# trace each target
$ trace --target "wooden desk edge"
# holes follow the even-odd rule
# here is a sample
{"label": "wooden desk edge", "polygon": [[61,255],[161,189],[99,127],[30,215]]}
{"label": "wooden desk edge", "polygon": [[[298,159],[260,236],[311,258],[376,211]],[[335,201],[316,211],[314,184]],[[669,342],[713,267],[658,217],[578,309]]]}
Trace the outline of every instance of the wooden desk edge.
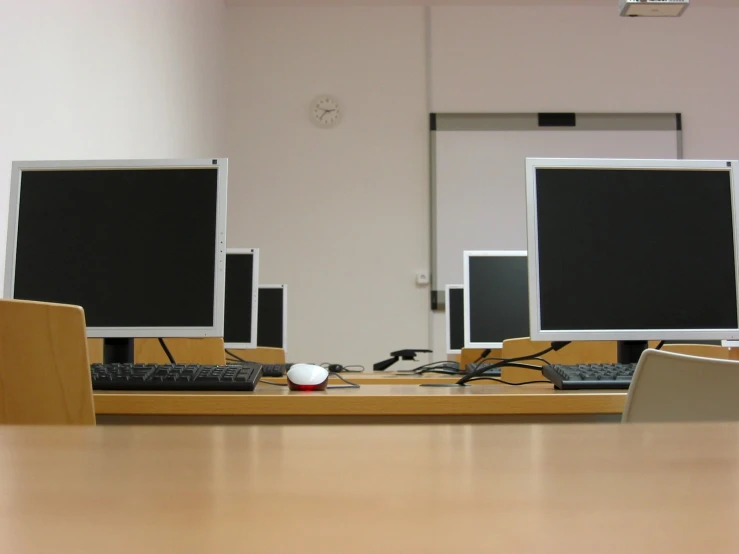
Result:
{"label": "wooden desk edge", "polygon": [[232,415],[236,416],[261,415],[317,415],[384,416],[495,415],[618,414],[623,411],[626,393],[590,393],[514,394],[435,395],[401,394],[375,395],[340,395],[308,393],[293,393],[282,395],[261,395],[252,393],[234,394],[118,393],[95,393],[95,410],[98,415]]}

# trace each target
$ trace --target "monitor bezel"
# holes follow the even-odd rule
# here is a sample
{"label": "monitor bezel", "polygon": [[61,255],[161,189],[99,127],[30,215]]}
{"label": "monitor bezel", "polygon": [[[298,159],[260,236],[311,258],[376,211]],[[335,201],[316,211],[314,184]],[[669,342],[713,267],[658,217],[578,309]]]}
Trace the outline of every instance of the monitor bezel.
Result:
{"label": "monitor bezel", "polygon": [[729,171],[732,217],[734,231],[735,281],[737,289],[737,316],[739,320],[739,241],[737,241],[737,214],[734,171],[739,161],[733,160],[620,159],[593,158],[526,158],[526,178],[529,292],[530,320],[530,339],[537,341],[571,341],[604,340],[627,341],[664,340],[739,340],[739,329],[679,329],[585,330],[581,329],[561,330],[545,330],[541,328],[538,246],[538,228],[536,194],[536,170],[541,168],[602,169],[699,169]]}
{"label": "monitor bezel", "polygon": [[227,248],[226,251],[226,261],[229,255],[250,255],[253,257],[252,272],[252,300],[251,319],[252,323],[251,328],[251,336],[249,342],[225,342],[225,300],[224,303],[224,348],[243,349],[257,348],[258,299],[259,281],[259,248]]}
{"label": "monitor bezel", "polygon": [[470,308],[470,287],[469,260],[473,257],[524,257],[528,255],[527,250],[492,250],[490,251],[464,251],[463,256],[464,261],[463,265],[464,271],[464,294],[463,292],[465,314],[464,317],[464,339],[465,348],[481,348],[485,349],[490,348],[502,348],[504,342],[472,342],[470,320],[471,315]]}
{"label": "monitor bezel", "polygon": [[228,176],[228,158],[199,158],[197,159],[142,159],[120,160],[64,160],[18,161],[13,162],[11,172],[8,231],[5,266],[4,298],[13,298],[14,288],[18,222],[22,183],[22,172],[29,170],[162,169],[204,168],[217,170],[217,205],[215,243],[216,258],[214,265],[213,324],[208,326],[164,327],[87,327],[87,336],[91,338],[204,337],[222,337],[224,322],[227,188]]}
{"label": "monitor bezel", "polygon": [[[282,297],[283,306],[282,315],[282,335],[283,339],[281,348],[287,354],[288,334],[287,336],[288,326],[288,319],[287,321],[288,311],[287,303],[288,297],[288,288],[287,284],[260,284],[258,289],[282,289],[283,292]],[[258,343],[258,334],[257,337],[257,347],[261,348]],[[257,330],[258,328],[258,319],[257,321]]]}
{"label": "monitor bezel", "polygon": [[[460,284],[455,284],[449,285],[449,284],[445,286],[445,318],[446,340],[446,353],[452,355],[458,355],[462,353],[462,349],[453,349],[451,345],[451,313],[450,290],[464,290],[464,285]],[[463,295],[462,306],[464,310],[464,297]],[[465,324],[463,320],[463,325]]]}

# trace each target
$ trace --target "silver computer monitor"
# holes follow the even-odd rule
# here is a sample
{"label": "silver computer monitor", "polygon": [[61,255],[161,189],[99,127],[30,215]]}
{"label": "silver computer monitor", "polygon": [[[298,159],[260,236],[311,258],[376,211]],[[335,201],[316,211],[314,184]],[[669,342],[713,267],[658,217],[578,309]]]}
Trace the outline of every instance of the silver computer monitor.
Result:
{"label": "silver computer monitor", "polygon": [[257,334],[257,345],[261,347],[280,348],[287,352],[287,284],[259,285],[259,306]]}
{"label": "silver computer monitor", "polygon": [[464,345],[468,348],[501,348],[504,340],[527,336],[529,325],[528,288],[526,251],[464,251]]}
{"label": "silver computer monitor", "polygon": [[528,159],[526,163],[531,339],[545,341],[614,340],[643,349],[647,340],[729,340],[739,338],[737,251],[735,221],[734,161],[582,159]]}
{"label": "silver computer monitor", "polygon": [[225,269],[227,159],[195,159],[183,160],[41,161],[12,163],[8,240],[4,297],[72,304],[84,307],[89,337],[124,338],[132,355],[132,337],[195,337],[222,336]]}
{"label": "silver computer monitor", "polygon": [[464,346],[464,285],[446,285],[445,290],[445,306],[446,348],[447,354],[460,354]]}
{"label": "silver computer monitor", "polygon": [[259,305],[259,249],[253,248],[228,248],[226,259],[226,277],[224,323],[224,343],[226,348],[254,348],[257,344],[257,321]]}

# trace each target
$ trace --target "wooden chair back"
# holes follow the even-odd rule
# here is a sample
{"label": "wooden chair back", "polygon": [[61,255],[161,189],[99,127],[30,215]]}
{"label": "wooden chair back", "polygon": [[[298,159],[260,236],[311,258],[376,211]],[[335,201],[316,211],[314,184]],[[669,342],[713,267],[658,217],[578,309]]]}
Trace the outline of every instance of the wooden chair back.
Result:
{"label": "wooden chair back", "polygon": [[[229,352],[234,354],[243,360],[261,363],[264,364],[282,364],[286,363],[286,355],[284,349],[280,348],[260,347],[250,349],[228,349]],[[231,356],[226,353],[227,358]]]}
{"label": "wooden chair back", "polygon": [[74,424],[95,425],[95,417],[84,313],[81,307],[57,304],[12,300],[0,300],[0,424]]}
{"label": "wooden chair back", "polygon": [[[165,338],[164,341],[177,363],[218,365],[225,365],[224,344],[222,337],[208,337],[204,338]],[[156,338],[137,338],[134,343],[134,358],[136,363],[149,363],[168,364],[170,361]]]}

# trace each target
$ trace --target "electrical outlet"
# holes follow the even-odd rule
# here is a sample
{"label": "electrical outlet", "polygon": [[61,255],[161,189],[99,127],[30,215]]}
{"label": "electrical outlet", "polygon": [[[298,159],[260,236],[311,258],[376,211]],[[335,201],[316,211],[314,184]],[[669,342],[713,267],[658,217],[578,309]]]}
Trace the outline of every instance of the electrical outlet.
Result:
{"label": "electrical outlet", "polygon": [[430,281],[430,276],[428,270],[416,270],[416,284],[422,286],[429,285]]}

